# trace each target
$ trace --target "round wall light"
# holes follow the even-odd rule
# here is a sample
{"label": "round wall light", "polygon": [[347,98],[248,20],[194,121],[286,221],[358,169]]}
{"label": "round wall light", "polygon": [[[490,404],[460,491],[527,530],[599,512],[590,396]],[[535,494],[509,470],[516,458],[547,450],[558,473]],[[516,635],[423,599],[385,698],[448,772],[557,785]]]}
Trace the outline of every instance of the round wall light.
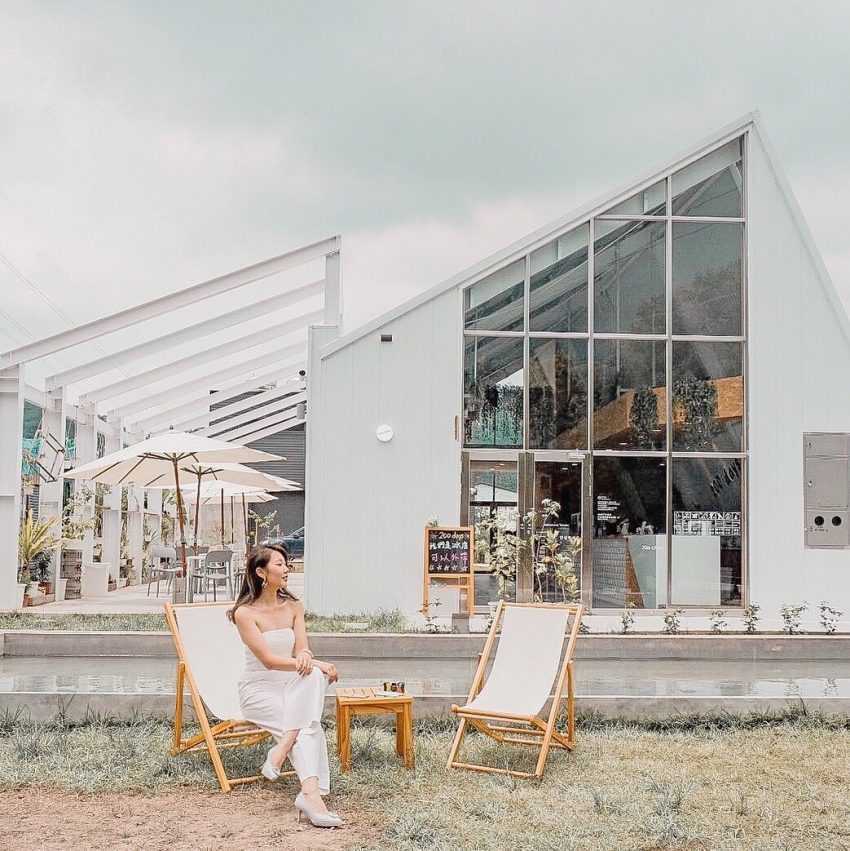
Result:
{"label": "round wall light", "polygon": [[376,436],[379,441],[385,443],[391,441],[394,435],[392,427],[387,424],[382,424],[377,427],[376,432]]}

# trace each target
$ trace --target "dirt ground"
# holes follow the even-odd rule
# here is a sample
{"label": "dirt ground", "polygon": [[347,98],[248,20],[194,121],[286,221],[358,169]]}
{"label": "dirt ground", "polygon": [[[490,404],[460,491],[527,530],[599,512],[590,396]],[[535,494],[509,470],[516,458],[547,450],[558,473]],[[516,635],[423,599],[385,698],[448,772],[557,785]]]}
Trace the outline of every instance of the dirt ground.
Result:
{"label": "dirt ground", "polygon": [[85,795],[40,788],[29,788],[15,791],[0,792],[0,850],[5,851],[52,851],[56,849],[110,849],[114,851],[181,849],[193,850],[274,848],[280,851],[340,851],[378,836],[378,825],[361,813],[341,812],[347,823],[343,829],[321,830],[303,822],[299,826],[290,798],[278,791],[254,788],[225,794],[180,788],[167,793],[141,794],[116,793]]}

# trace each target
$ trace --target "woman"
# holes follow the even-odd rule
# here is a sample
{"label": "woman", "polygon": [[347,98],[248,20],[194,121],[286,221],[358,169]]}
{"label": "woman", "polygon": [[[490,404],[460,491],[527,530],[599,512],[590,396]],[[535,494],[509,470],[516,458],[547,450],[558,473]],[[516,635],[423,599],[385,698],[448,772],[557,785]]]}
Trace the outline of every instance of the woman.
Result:
{"label": "woman", "polygon": [[338,815],[328,811],[321,796],[329,792],[329,776],[327,744],[321,720],[327,686],[338,679],[334,665],[314,659],[308,646],[303,606],[286,588],[289,569],[287,552],[282,546],[271,545],[253,550],[248,557],[243,585],[229,617],[236,625],[245,647],[245,669],[239,684],[240,704],[244,718],[272,734],[277,743],[270,750],[260,772],[269,780],[277,779],[287,755],[301,782],[301,790],[295,801],[299,822],[305,814],[314,826],[337,827],[343,823]]}

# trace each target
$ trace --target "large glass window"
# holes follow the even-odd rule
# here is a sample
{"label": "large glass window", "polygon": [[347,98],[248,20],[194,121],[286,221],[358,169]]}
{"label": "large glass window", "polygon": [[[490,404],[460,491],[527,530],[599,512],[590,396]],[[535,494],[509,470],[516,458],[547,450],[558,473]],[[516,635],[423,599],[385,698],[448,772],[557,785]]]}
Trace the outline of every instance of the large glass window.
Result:
{"label": "large glass window", "polygon": [[620,215],[624,216],[639,215],[645,215],[662,216],[666,215],[666,180],[661,180],[644,190],[639,192],[617,205],[605,211],[604,215]]}
{"label": "large glass window", "polygon": [[529,448],[564,449],[587,448],[587,386],[588,372],[586,340],[532,338],[530,342],[529,377]]}
{"label": "large glass window", "polygon": [[740,336],[742,327],[742,279],[743,225],[736,223],[673,222],[672,270],[673,290],[672,297],[673,335]]}
{"label": "large glass window", "polygon": [[512,331],[522,331],[524,327],[524,297],[525,263],[523,259],[495,272],[464,290],[464,326],[466,330]]}
{"label": "large glass window", "polygon": [[665,341],[599,340],[594,341],[594,444],[596,448],[627,450],[660,450],[666,447],[665,426]]}
{"label": "large glass window", "polygon": [[621,222],[597,220],[594,250],[594,325],[596,333],[665,334],[665,238],[666,226],[664,222]]}
{"label": "large glass window", "polygon": [[672,499],[673,521],[671,579],[672,605],[740,605],[742,601],[742,497],[743,459],[675,458],[672,469]]}
{"label": "large glass window", "polygon": [[739,451],[744,447],[742,442],[744,402],[742,344],[730,342],[690,342],[674,341],[672,355],[673,450],[681,451]]}
{"label": "large glass window", "polygon": [[676,173],[672,177],[673,215],[715,217],[742,217],[743,180],[742,159],[742,139],[739,138],[716,150]]}
{"label": "large glass window", "polygon": [[583,332],[587,331],[588,255],[588,241],[589,227],[584,225],[541,248],[531,254],[530,303],[530,330],[537,332]]}
{"label": "large glass window", "polygon": [[666,458],[596,457],[593,461],[593,493],[594,529],[592,574],[593,575],[593,606],[621,608],[629,604],[638,608],[653,608],[665,604],[667,595],[666,514]]}
{"label": "large glass window", "polygon": [[524,404],[523,367],[523,339],[511,337],[476,337],[465,338],[464,377],[464,403],[465,445],[476,447],[521,447],[523,443]]}

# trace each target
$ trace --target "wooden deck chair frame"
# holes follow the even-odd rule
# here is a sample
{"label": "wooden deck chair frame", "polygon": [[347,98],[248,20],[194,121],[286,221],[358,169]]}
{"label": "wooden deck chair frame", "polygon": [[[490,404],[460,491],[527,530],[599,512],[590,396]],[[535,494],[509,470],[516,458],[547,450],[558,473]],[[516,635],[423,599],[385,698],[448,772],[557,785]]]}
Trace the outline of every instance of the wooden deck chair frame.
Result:
{"label": "wooden deck chair frame", "polygon": [[[179,629],[177,613],[178,609],[200,604],[177,604],[165,603],[165,616],[174,641],[177,656],[176,695],[173,743],[170,752],[172,756],[188,752],[207,751],[217,779],[223,792],[230,792],[234,786],[265,779],[260,774],[235,778],[228,778],[219,751],[230,748],[252,746],[270,738],[270,734],[250,722],[242,720],[221,720],[217,723],[211,724],[185,652]],[[202,732],[188,738],[183,737],[184,694],[187,687],[189,692],[193,708]],[[201,605],[207,606],[233,606],[233,601]],[[293,776],[295,771],[283,771],[280,776]]]}
{"label": "wooden deck chair frame", "polygon": [[[450,750],[446,768],[456,768],[488,773],[503,774],[525,779],[542,778],[550,748],[554,747],[570,751],[575,748],[575,732],[574,675],[573,656],[583,613],[583,605],[557,606],[568,609],[573,617],[566,650],[555,684],[551,708],[545,721],[538,715],[516,715],[491,711],[473,711],[452,704],[451,711],[461,719]],[[458,761],[457,757],[469,725],[499,742],[529,746],[539,749],[536,766],[533,773]],[[524,607],[553,608],[555,604],[535,603],[507,603],[500,601],[496,610],[489,634],[485,642],[467,699],[468,706],[481,691],[489,658],[493,649],[504,612],[507,607]],[[567,701],[567,732],[564,736],[554,729],[564,697]]]}

